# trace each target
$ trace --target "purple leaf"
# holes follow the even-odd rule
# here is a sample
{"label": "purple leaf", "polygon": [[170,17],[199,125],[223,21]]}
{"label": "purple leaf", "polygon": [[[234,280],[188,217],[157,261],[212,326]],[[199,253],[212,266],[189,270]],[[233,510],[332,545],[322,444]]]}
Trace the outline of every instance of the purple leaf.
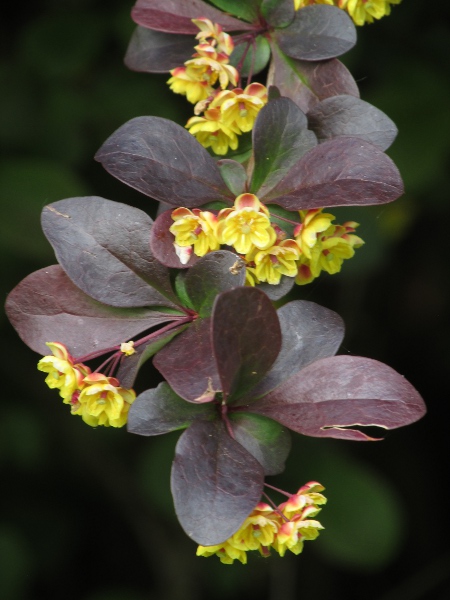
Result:
{"label": "purple leaf", "polygon": [[176,393],[189,402],[195,402],[199,403],[213,401],[216,391],[221,391],[221,386],[211,346],[211,318],[195,320],[189,328],[163,348],[153,359],[153,363]]}
{"label": "purple leaf", "polygon": [[264,203],[273,202],[289,210],[294,210],[336,206],[381,204],[393,201],[403,193],[403,184],[398,169],[390,158],[374,145],[356,138],[342,137],[325,142],[308,152],[264,198]]}
{"label": "purple leaf", "polygon": [[272,60],[268,76],[267,85],[277,86],[283,96],[287,97],[294,101],[304,113],[308,112],[320,101],[337,95],[346,94],[359,97],[359,91],[356,83],[348,69],[337,59],[314,62],[296,60],[285,55],[276,44],[272,44]]}
{"label": "purple leaf", "polygon": [[102,146],[95,157],[109,173],[128,185],[151,197],[174,206],[196,207],[211,201],[235,199],[221,178],[219,169],[214,160],[209,154],[186,129],[169,120],[158,117],[137,117],[127,122],[111,135]]}
{"label": "purple leaf", "polygon": [[171,476],[171,487],[177,516],[187,535],[201,545],[211,545],[220,544],[235,533],[260,500],[263,488],[264,475],[262,465],[236,441],[231,438],[220,421],[209,422],[195,421],[181,436],[176,447],[176,453]]}
{"label": "purple leaf", "polygon": [[242,395],[255,386],[270,368],[274,362],[281,348],[281,335],[280,326],[276,312],[267,296],[258,289],[247,287],[242,287],[220,294],[216,299],[212,315],[212,342],[223,393],[225,398],[234,394]]}
{"label": "purple leaf", "polygon": [[266,283],[260,283],[255,286],[257,290],[263,291],[268,297],[273,302],[278,300],[282,298],[291,291],[294,285],[295,281],[293,277],[288,277],[283,275],[278,285],[273,285]]}
{"label": "purple leaf", "polygon": [[182,269],[186,269],[194,265],[200,258],[192,252],[188,264],[182,264],[174,248],[175,236],[168,230],[174,222],[171,216],[172,208],[160,214],[156,219],[153,225],[150,236],[150,246],[155,258],[167,267]]}
{"label": "purple leaf", "polygon": [[310,129],[314,131],[321,142],[340,136],[349,136],[365,140],[377,146],[382,150],[386,150],[393,142],[397,134],[397,129],[394,123],[381,111],[368,103],[349,95],[339,95],[324,100],[315,106],[307,115]]}
{"label": "purple leaf", "polygon": [[318,360],[300,371],[275,390],[251,405],[252,412],[265,415],[302,434],[317,437],[327,437],[365,441],[374,439],[351,427],[355,426],[377,426],[387,429],[397,428],[415,422],[425,414],[426,408],[420,395],[407,380],[385,364],[367,358],[348,356],[338,356]]}
{"label": "purple leaf", "polygon": [[261,7],[261,11],[265,19],[270,27],[278,28],[285,27],[288,25],[294,20],[295,14],[294,4],[292,0],[262,0]]}
{"label": "purple leaf", "polygon": [[273,36],[283,52],[293,58],[302,60],[317,61],[336,57],[350,50],[356,44],[356,29],[350,17],[342,10],[334,6],[312,5],[297,11],[294,21],[287,27],[274,30]]}
{"label": "purple leaf", "polygon": [[240,443],[263,467],[266,476],[275,475],[281,473],[284,469],[284,463],[289,453],[291,445],[291,439],[289,431],[276,422],[261,415],[239,412],[229,413],[230,422],[236,441]]}
{"label": "purple leaf", "polygon": [[216,417],[215,407],[210,404],[194,405],[180,398],[164,381],[157,388],[147,390],[139,395],[132,405],[129,412],[127,428],[129,432],[146,436],[150,436],[162,434],[188,427],[193,421],[200,418]]}
{"label": "purple leaf", "polygon": [[150,233],[152,222],[149,216],[141,210],[119,203],[96,197],[66,199],[44,207],[41,218],[43,231],[54,248],[57,259],[72,281],[82,290],[96,300],[112,306],[126,307],[139,306],[177,306],[169,299],[178,302],[171,288],[168,270],[155,259],[150,250]]}
{"label": "purple leaf", "polygon": [[73,356],[81,356],[94,351],[115,346],[132,338],[150,328],[173,319],[173,315],[142,308],[128,308],[120,309],[107,306],[95,301],[76,287],[59,265],[53,265],[31,274],[15,287],[8,297],[6,304],[7,315],[22,339],[31,349],[43,355],[51,354],[45,343],[56,341],[64,344]]}
{"label": "purple leaf", "polygon": [[302,300],[296,300],[286,304],[277,311],[282,333],[282,344],[280,352],[273,366],[263,379],[250,393],[253,398],[264,395],[277,387],[307,365],[322,358],[333,356],[339,348],[344,336],[344,324],[340,316],[336,313],[315,303]]}
{"label": "purple leaf", "polygon": [[197,41],[192,36],[176,36],[172,34],[153,30],[138,26],[135,30],[131,38],[124,60],[125,64],[129,69],[140,72],[159,73],[167,72],[175,68],[183,65],[191,56]]}
{"label": "purple leaf", "polygon": [[294,102],[287,98],[282,97],[269,102],[259,113],[253,129],[254,166],[250,190],[254,194],[264,196],[282,179],[304,154],[317,145],[316,135],[307,129],[308,122],[305,115]]}
{"label": "purple leaf", "polygon": [[185,282],[187,293],[200,317],[210,316],[217,295],[222,292],[243,286],[245,282],[245,262],[238,256],[232,252],[222,250],[207,254],[198,261],[199,262],[187,272]]}
{"label": "purple leaf", "polygon": [[237,31],[250,30],[255,27],[251,24],[240,21],[220,11],[200,0],[138,0],[132,10],[132,17],[135,22],[142,26],[161,31],[180,34],[196,34],[200,30],[192,23],[192,19],[197,19],[203,17],[209,18],[212,22],[220,24],[227,31]]}

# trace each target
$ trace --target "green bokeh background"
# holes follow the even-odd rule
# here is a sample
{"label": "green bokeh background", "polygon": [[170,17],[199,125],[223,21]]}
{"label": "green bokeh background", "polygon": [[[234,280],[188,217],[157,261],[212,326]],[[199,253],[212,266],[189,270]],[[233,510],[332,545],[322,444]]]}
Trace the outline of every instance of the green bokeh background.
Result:
{"label": "green bokeh background", "polygon": [[[298,290],[296,295],[339,311],[348,327],[341,352],[381,359],[406,376],[424,396],[430,412],[420,423],[387,434],[384,442],[369,444],[309,439],[296,436],[285,473],[270,482],[293,491],[312,478],[326,485],[329,503],[320,516],[326,529],[315,543],[307,543],[303,555],[266,559],[251,556],[248,565],[223,566],[215,559],[195,558],[195,544],[184,535],[175,518],[169,490],[169,472],[177,434],[151,439],[128,435],[125,430],[92,429],[68,415],[67,409],[47,387],[35,367],[38,357],[24,346],[1,313],[2,333],[0,447],[0,598],[7,600],[175,600],[230,599],[291,600],[312,596],[321,600],[421,600],[450,598],[450,567],[448,501],[443,492],[449,482],[448,465],[449,279],[448,256],[450,121],[450,7],[445,0],[429,3],[405,0],[385,20],[359,29],[359,45],[343,58],[360,85],[362,98],[386,112],[398,124],[400,135],[388,153],[397,162],[406,183],[406,196],[389,206],[338,210],[339,218],[359,221],[366,244],[336,277],[322,276],[317,282]],[[97,195],[131,204],[155,214],[155,204],[109,176],[92,157],[105,139],[126,120],[140,115],[160,115],[184,124],[192,107],[168,90],[165,77],[128,72],[122,61],[133,26],[129,14],[132,4],[126,0],[43,0],[28,4],[12,4],[1,25],[2,55],[0,66],[0,206],[1,290],[3,298],[28,272],[54,263],[53,253],[40,230],[39,215],[45,203],[72,196]],[[138,381],[138,390],[154,385],[157,376],[150,366]]]}

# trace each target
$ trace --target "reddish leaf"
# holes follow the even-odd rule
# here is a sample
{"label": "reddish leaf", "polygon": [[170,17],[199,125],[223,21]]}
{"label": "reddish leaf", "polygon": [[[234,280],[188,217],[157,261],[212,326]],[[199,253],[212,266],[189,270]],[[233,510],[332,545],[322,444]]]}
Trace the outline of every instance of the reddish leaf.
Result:
{"label": "reddish leaf", "polygon": [[216,23],[220,24],[226,31],[237,31],[250,30],[255,27],[248,23],[240,21],[220,11],[200,0],[138,0],[132,10],[132,17],[135,22],[142,26],[161,31],[180,34],[196,34],[200,30],[192,23],[192,19],[197,19],[201,17],[205,17]]}
{"label": "reddish leaf", "polygon": [[264,475],[262,465],[236,441],[231,438],[220,421],[207,422],[203,421],[195,421],[181,436],[176,447],[176,453],[171,476],[171,487],[177,516],[187,535],[201,545],[212,545],[219,544],[235,533],[260,500],[263,488]]}
{"label": "reddish leaf", "polygon": [[322,358],[333,356],[338,350],[344,336],[344,324],[340,316],[336,313],[315,303],[302,300],[296,300],[286,304],[277,311],[282,333],[282,344],[280,352],[273,366],[263,379],[251,392],[253,399],[264,395],[276,388],[289,378],[309,364]]}
{"label": "reddish leaf", "polygon": [[394,123],[380,110],[364,101],[349,95],[339,95],[324,100],[315,106],[307,115],[310,129],[314,131],[321,142],[340,136],[350,136],[365,140],[385,150],[392,144],[397,134],[397,129]]}
{"label": "reddish leaf", "polygon": [[85,294],[73,284],[59,265],[53,265],[33,273],[24,279],[9,295],[6,304],[6,310],[8,317],[22,339],[30,348],[43,355],[51,354],[45,342],[57,341],[64,344],[73,356],[81,356],[97,350],[117,345],[130,339],[150,328],[173,319],[173,315],[142,308],[113,308],[97,302]]}
{"label": "reddish leaf", "polygon": [[143,306],[177,306],[167,298],[177,302],[170,283],[168,270],[155,259],[150,250],[150,233],[152,221],[148,215],[141,210],[119,203],[96,197],[66,199],[44,207],[41,220],[44,233],[54,248],[58,261],[71,279],[78,287],[93,298],[106,304],[122,307]]}
{"label": "reddish leaf", "polygon": [[222,292],[243,286],[245,282],[245,265],[244,261],[232,252],[222,250],[210,253],[200,259],[196,265],[187,271],[185,282],[186,290],[193,305],[200,317],[210,316],[216,297]]}
{"label": "reddish leaf", "polygon": [[275,310],[270,301],[264,293],[254,288],[242,287],[221,294],[216,298],[212,315],[212,338],[213,348],[221,383],[221,388],[225,397],[236,394],[240,396],[256,385],[270,368],[274,362],[281,348],[281,333],[278,318]]}
{"label": "reddish leaf", "polygon": [[109,173],[130,186],[155,199],[175,206],[196,207],[211,201],[235,199],[222,180],[217,164],[204,147],[184,128],[169,120],[158,117],[138,117],[127,122],[111,135],[102,146],[95,157]]}
{"label": "reddish leaf", "polygon": [[265,415],[302,434],[317,437],[329,437],[364,441],[373,439],[359,431],[350,428],[353,426],[377,426],[387,429],[392,429],[413,423],[425,414],[426,408],[420,396],[410,383],[387,365],[367,358],[348,356],[337,356],[316,361],[300,371],[275,390],[251,405],[252,412]]}
{"label": "reddish leaf", "polygon": [[214,400],[215,392],[222,390],[211,346],[211,318],[195,320],[188,329],[178,336],[156,354],[153,360],[154,365],[161,373],[176,393],[189,402],[206,402]]}
{"label": "reddish leaf", "polygon": [[182,264],[174,248],[175,236],[168,230],[174,222],[171,216],[173,208],[160,214],[156,219],[153,225],[150,236],[150,246],[155,258],[167,267],[182,269],[188,268],[194,265],[200,258],[192,252],[191,256],[187,264]]}
{"label": "reddish leaf", "polygon": [[214,417],[216,413],[214,405],[208,404],[196,405],[187,402],[178,396],[164,381],[157,388],[147,390],[139,395],[132,405],[129,412],[127,428],[129,432],[146,436],[158,435],[185,428],[198,418]]}
{"label": "reddish leaf", "polygon": [[288,277],[283,275],[278,285],[273,285],[266,283],[261,283],[256,285],[255,287],[266,294],[269,299],[274,302],[282,298],[290,292],[294,285],[295,281],[293,277]]}
{"label": "reddish leaf", "polygon": [[274,38],[284,53],[291,57],[302,60],[317,61],[336,57],[350,50],[356,44],[356,29],[350,17],[342,10],[334,6],[312,5],[297,11],[294,21],[288,27],[281,29],[275,29],[273,33]]}
{"label": "reddish leaf", "polygon": [[273,202],[289,210],[294,210],[347,205],[362,205],[381,204],[393,201],[403,193],[403,184],[398,169],[390,158],[374,145],[356,138],[342,137],[325,142],[308,152],[264,198],[264,203]]}
{"label": "reddish leaf", "polygon": [[282,97],[271,101],[261,110],[257,117],[253,131],[254,166],[250,191],[262,197],[268,193],[310,149],[317,145],[317,139],[313,132],[307,129],[307,119],[305,115],[294,102],[287,98]]}
{"label": "reddish leaf", "polygon": [[319,102],[327,98],[342,94],[346,94],[359,97],[359,91],[357,85],[348,69],[337,59],[332,59],[318,62],[300,61],[289,57],[280,50],[276,44],[272,44],[272,60],[268,76],[267,84],[277,86],[283,96],[287,97],[294,101],[305,114]]}
{"label": "reddish leaf", "polygon": [[188,36],[178,36],[138,26],[131,37],[124,61],[128,68],[136,71],[154,73],[162,73],[183,65],[185,61],[189,59],[194,51],[194,47],[197,42],[194,37]]}

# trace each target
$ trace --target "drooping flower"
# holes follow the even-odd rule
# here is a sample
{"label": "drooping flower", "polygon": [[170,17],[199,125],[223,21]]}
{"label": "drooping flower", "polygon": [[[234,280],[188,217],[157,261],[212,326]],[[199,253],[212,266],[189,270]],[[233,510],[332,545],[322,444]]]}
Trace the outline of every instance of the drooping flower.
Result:
{"label": "drooping flower", "polygon": [[77,407],[72,413],[80,415],[85,423],[94,427],[99,425],[117,427],[121,427],[126,424],[129,409],[136,397],[134,390],[121,388],[118,380],[112,377],[108,377],[100,373],[93,373],[84,378],[84,385],[77,399]]}
{"label": "drooping flower", "polygon": [[321,4],[334,5],[334,0],[294,0],[294,6],[295,10],[297,10],[306,6],[312,5],[315,4]]}
{"label": "drooping flower", "polygon": [[279,284],[282,275],[294,278],[297,274],[298,268],[296,262],[300,257],[300,250],[295,240],[287,239],[281,241],[275,245],[263,250],[255,250],[246,255],[246,260],[255,264],[255,275],[260,282],[266,282],[273,285]]}
{"label": "drooping flower", "polygon": [[210,104],[210,108],[220,107],[223,124],[230,126],[236,125],[242,132],[248,132],[253,128],[254,122],[260,110],[267,102],[267,90],[264,85],[257,83],[252,83],[244,89],[238,88],[223,91],[216,95]]}
{"label": "drooping flower", "polygon": [[239,79],[239,74],[235,67],[228,64],[229,58],[227,54],[218,52],[209,43],[200,44],[195,47],[197,51],[192,58],[184,63],[186,67],[192,66],[206,68],[212,86],[218,78],[221,89],[225,89],[230,83],[236,87]]}
{"label": "drooping flower", "polygon": [[74,392],[82,387],[84,377],[91,373],[90,368],[81,363],[74,365],[74,359],[69,353],[64,345],[56,342],[47,342],[46,345],[52,350],[53,355],[44,356],[38,363],[38,369],[48,374],[45,381],[51,389],[59,389],[60,396],[64,399],[64,402],[68,404]]}
{"label": "drooping flower", "polygon": [[276,233],[270,222],[268,209],[264,206],[254,194],[244,193],[237,197],[234,204],[234,208],[226,209],[221,210],[218,215],[218,223],[216,233],[218,239],[221,244],[225,244],[234,247],[239,254],[246,254],[255,248],[262,249],[268,248],[274,244],[276,240]]}
{"label": "drooping flower", "polygon": [[188,101],[195,104],[209,97],[214,91],[212,86],[218,78],[218,74],[210,70],[207,65],[190,65],[188,66],[178,67],[170,71],[172,76],[167,82],[173,92],[179,94],[186,95]]}
{"label": "drooping flower", "polygon": [[218,24],[206,18],[201,18],[197,19],[192,19],[192,22],[200,29],[195,38],[204,43],[206,42],[217,48],[218,52],[223,53],[230,56],[234,48],[234,44],[231,36],[223,31],[222,27]]}
{"label": "drooping flower", "polygon": [[241,131],[235,126],[229,127],[222,122],[220,109],[214,108],[205,111],[204,117],[194,116],[188,120],[186,127],[192,135],[194,135],[199,143],[206,148],[211,147],[214,152],[219,155],[225,155],[229,149],[235,150],[238,146],[238,140],[237,136]]}
{"label": "drooping flower", "polygon": [[[215,233],[217,218],[214,214],[208,211],[201,211],[197,209],[190,210],[186,208],[182,207],[172,211],[172,219],[175,221],[169,230],[175,237],[175,248],[184,248],[193,246],[194,252],[197,256],[203,256],[211,251],[218,250],[220,246]],[[181,250],[180,254],[184,254]],[[189,260],[189,255],[186,262]]]}
{"label": "drooping flower", "polygon": [[338,7],[346,10],[352,18],[356,25],[364,25],[364,23],[372,23],[375,19],[379,19],[390,14],[392,4],[399,4],[402,0],[336,0],[336,4]]}
{"label": "drooping flower", "polygon": [[306,518],[318,512],[314,507],[307,507],[300,513],[295,515],[290,521],[283,523],[278,532],[272,547],[283,557],[288,549],[297,556],[303,549],[304,541],[315,540],[318,536],[320,531],[323,527],[320,522]]}

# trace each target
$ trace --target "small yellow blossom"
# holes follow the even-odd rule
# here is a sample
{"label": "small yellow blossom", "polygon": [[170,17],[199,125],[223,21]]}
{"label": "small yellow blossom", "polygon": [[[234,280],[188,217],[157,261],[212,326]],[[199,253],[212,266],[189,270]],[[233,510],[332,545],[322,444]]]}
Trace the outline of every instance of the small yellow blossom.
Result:
{"label": "small yellow blossom", "polygon": [[296,555],[302,552],[304,541],[315,540],[318,536],[320,530],[324,528],[318,521],[305,518],[311,510],[307,508],[300,514],[295,516],[289,521],[283,524],[279,530],[273,545],[273,548],[283,557],[288,549]]}
{"label": "small yellow blossom", "polygon": [[99,425],[117,427],[121,427],[126,424],[129,409],[136,396],[134,390],[130,389],[121,388],[117,379],[98,373],[92,373],[84,378],[84,386],[79,395],[74,399],[72,414],[76,414],[81,416],[84,422],[91,426],[95,427]]}
{"label": "small yellow blossom", "polygon": [[204,117],[195,116],[189,119],[186,126],[191,134],[206,148],[211,147],[214,152],[219,155],[225,155],[229,149],[235,150],[238,146],[238,140],[237,136],[241,131],[235,126],[230,127],[224,124],[221,120],[221,116],[220,109],[209,109],[204,113]]}
{"label": "small yellow blossom", "polygon": [[84,364],[76,364],[64,345],[56,342],[47,342],[46,344],[54,355],[45,356],[38,362],[38,369],[48,374],[45,381],[51,389],[58,389],[61,396],[66,404],[70,403],[73,393],[83,385],[83,380],[86,375],[90,374],[91,370]]}
{"label": "small yellow blossom", "polygon": [[375,19],[379,19],[390,14],[391,10],[391,4],[399,4],[402,0],[337,0],[336,3],[338,7],[346,10],[352,18],[356,25],[362,26],[366,23],[372,23]]}
{"label": "small yellow blossom", "polygon": [[297,276],[298,268],[296,262],[300,257],[300,250],[295,240],[287,239],[281,241],[275,245],[263,250],[255,250],[246,255],[246,260],[255,264],[255,275],[260,282],[266,282],[272,285],[278,285],[282,275],[293,277]]}
{"label": "small yellow blossom", "polygon": [[135,354],[136,350],[134,348],[134,341],[128,341],[130,342],[125,342],[121,344],[120,349],[120,351],[126,355],[127,356],[132,356],[130,355]]}
{"label": "small yellow blossom", "polygon": [[275,242],[277,237],[274,229],[271,225],[267,208],[263,205],[255,195],[248,193],[244,193],[236,198],[234,208],[226,209],[221,210],[218,215],[218,223],[216,231],[217,238],[221,244],[225,244],[234,247],[239,254],[247,254],[255,248],[262,250],[272,246]]}
{"label": "small yellow blossom", "polygon": [[260,110],[267,102],[267,90],[264,85],[257,83],[252,83],[243,90],[239,88],[223,91],[216,95],[210,104],[210,108],[220,107],[221,111],[222,121],[229,126],[235,125],[243,132],[248,132],[253,128],[254,122]]}
{"label": "small yellow blossom", "polygon": [[296,494],[293,494],[286,502],[282,503],[279,507],[283,514],[289,518],[290,518],[296,513],[298,513],[308,506],[312,506],[316,508],[317,512],[321,509],[318,507],[324,504],[328,501],[321,493],[325,488],[317,482],[313,481],[301,487]]}
{"label": "small yellow blossom", "polygon": [[175,237],[175,248],[179,257],[182,252],[177,251],[177,248],[189,247],[193,246],[194,252],[197,256],[202,256],[211,251],[218,250],[220,246],[215,233],[217,218],[213,213],[196,209],[191,210],[181,207],[172,212],[172,219],[175,221],[169,230]]}
{"label": "small yellow blossom", "polygon": [[228,64],[228,57],[225,53],[217,53],[214,47],[208,44],[200,44],[195,47],[197,51],[192,58],[184,63],[186,67],[192,66],[206,68],[211,86],[218,78],[221,89],[225,89],[230,83],[236,87],[239,79],[239,74],[235,67]]}
{"label": "small yellow blossom", "polygon": [[196,39],[200,40],[203,42],[207,42],[211,45],[216,47],[219,52],[230,56],[234,48],[234,44],[230,35],[224,32],[222,28],[219,24],[213,23],[207,18],[201,18],[197,19],[192,19],[192,21],[201,31],[196,35]]}
{"label": "small yellow blossom", "polygon": [[335,1],[331,0],[294,0],[294,6],[295,10],[297,10],[306,6],[312,5],[315,4],[322,4],[333,5]]}
{"label": "small yellow blossom", "polygon": [[212,86],[218,78],[218,74],[210,70],[207,65],[191,65],[187,67],[178,67],[170,71],[172,76],[167,82],[171,90],[175,93],[186,95],[188,101],[195,104],[209,97],[214,91]]}
{"label": "small yellow blossom", "polygon": [[210,557],[215,554],[218,556],[223,564],[233,564],[234,560],[239,560],[243,564],[247,564],[247,556],[245,551],[236,548],[227,541],[221,544],[213,546],[198,546],[196,554],[198,556]]}

